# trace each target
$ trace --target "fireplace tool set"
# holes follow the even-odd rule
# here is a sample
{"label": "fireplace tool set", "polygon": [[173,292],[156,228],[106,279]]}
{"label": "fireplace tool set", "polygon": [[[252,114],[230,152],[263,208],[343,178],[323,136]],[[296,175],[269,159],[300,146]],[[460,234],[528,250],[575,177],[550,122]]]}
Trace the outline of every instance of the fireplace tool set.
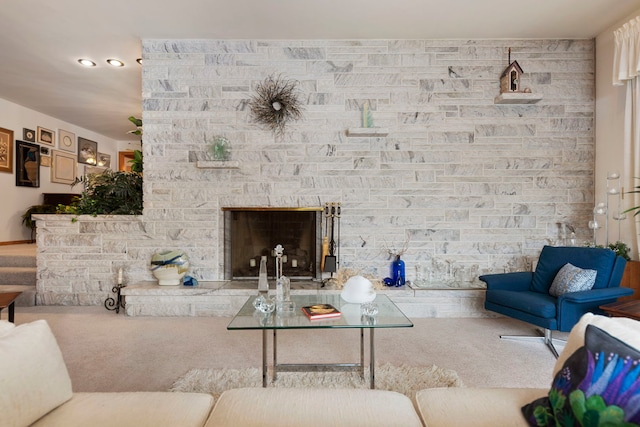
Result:
{"label": "fireplace tool set", "polygon": [[[339,261],[339,244],[340,228],[341,204],[335,202],[331,203],[327,202],[324,209],[325,225],[325,234],[323,238],[321,264],[321,270],[332,274],[329,280],[333,279],[333,273],[337,272]],[[325,284],[324,280],[322,286],[326,285]]]}

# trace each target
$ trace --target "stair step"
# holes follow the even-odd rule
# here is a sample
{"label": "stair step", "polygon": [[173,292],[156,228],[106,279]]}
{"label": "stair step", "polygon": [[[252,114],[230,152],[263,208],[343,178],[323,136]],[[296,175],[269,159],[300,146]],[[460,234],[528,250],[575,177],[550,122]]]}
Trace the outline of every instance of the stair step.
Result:
{"label": "stair step", "polygon": [[36,267],[36,256],[22,255],[16,254],[14,255],[0,255],[0,268],[7,267]]}
{"label": "stair step", "polygon": [[0,285],[0,293],[7,292],[23,292],[15,301],[15,305],[21,307],[30,307],[36,305],[36,285]]}
{"label": "stair step", "polygon": [[0,246],[0,292],[23,292],[15,301],[15,305],[25,307],[36,305],[36,286],[37,280],[36,257],[36,244],[21,244],[19,245],[6,245]]}
{"label": "stair step", "polygon": [[37,272],[35,267],[2,267],[0,270],[0,288],[6,285],[31,285],[35,286],[37,281]]}

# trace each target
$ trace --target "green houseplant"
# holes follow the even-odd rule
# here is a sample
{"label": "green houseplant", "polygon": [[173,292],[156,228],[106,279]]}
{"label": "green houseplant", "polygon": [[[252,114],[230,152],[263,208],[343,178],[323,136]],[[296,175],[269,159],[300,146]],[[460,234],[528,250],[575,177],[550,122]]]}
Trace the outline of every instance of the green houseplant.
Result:
{"label": "green houseplant", "polygon": [[[141,150],[134,150],[134,158],[130,161],[131,165],[131,171],[136,172],[142,173],[143,169],[143,155]],[[142,137],[143,131],[142,124],[142,120],[133,116],[131,116],[127,119],[136,126],[136,129],[129,131],[128,133]]]}
{"label": "green houseplant", "polygon": [[112,214],[117,215],[138,215],[142,214],[143,205],[142,176],[139,172],[114,171],[108,169],[104,172],[99,174],[93,174],[77,179],[73,185],[84,183],[84,189],[76,203],[68,208],[64,213],[96,215]]}
{"label": "green houseplant", "polygon": [[631,250],[627,244],[623,242],[619,241],[614,242],[616,243],[611,243],[608,245],[609,249],[613,250],[616,254],[616,255],[620,256],[626,260],[629,261],[631,260],[630,255]]}
{"label": "green houseplant", "polygon": [[34,236],[36,228],[36,221],[32,217],[33,214],[47,214],[56,213],[57,211],[56,207],[52,205],[44,205],[34,205],[29,207],[22,215],[22,224],[31,230],[31,242],[35,241]]}

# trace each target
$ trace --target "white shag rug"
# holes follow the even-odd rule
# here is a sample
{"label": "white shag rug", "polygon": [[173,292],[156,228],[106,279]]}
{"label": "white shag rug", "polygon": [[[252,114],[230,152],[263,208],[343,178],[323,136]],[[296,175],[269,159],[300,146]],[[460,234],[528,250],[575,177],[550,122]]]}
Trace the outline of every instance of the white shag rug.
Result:
{"label": "white shag rug", "polygon": [[[434,365],[428,367],[398,366],[387,363],[375,366],[375,389],[395,391],[406,395],[413,400],[417,391],[427,388],[446,387],[464,387],[462,382],[455,371],[441,368]],[[200,392],[213,394],[216,400],[223,391],[230,389],[248,387],[262,387],[261,368],[247,368],[245,369],[192,369],[174,383],[169,391],[178,392]],[[355,372],[279,372],[275,383],[270,382],[269,387],[328,388],[370,388],[369,371],[367,367],[364,380]],[[269,381],[271,381],[271,371],[269,371]]]}

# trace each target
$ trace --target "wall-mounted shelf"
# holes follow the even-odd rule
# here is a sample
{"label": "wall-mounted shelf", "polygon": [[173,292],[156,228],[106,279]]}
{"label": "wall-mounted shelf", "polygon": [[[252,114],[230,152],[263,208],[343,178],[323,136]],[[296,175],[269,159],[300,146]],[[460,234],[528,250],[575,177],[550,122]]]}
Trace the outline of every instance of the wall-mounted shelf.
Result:
{"label": "wall-mounted shelf", "polygon": [[388,135],[389,131],[387,128],[349,128],[347,131],[347,136],[360,137],[384,137]]}
{"label": "wall-mounted shelf", "polygon": [[197,168],[206,169],[239,169],[239,161],[209,161],[199,160],[195,163]]}
{"label": "wall-mounted shelf", "polygon": [[519,92],[517,93],[503,93],[494,98],[494,104],[533,104],[538,102],[544,97],[540,94]]}

